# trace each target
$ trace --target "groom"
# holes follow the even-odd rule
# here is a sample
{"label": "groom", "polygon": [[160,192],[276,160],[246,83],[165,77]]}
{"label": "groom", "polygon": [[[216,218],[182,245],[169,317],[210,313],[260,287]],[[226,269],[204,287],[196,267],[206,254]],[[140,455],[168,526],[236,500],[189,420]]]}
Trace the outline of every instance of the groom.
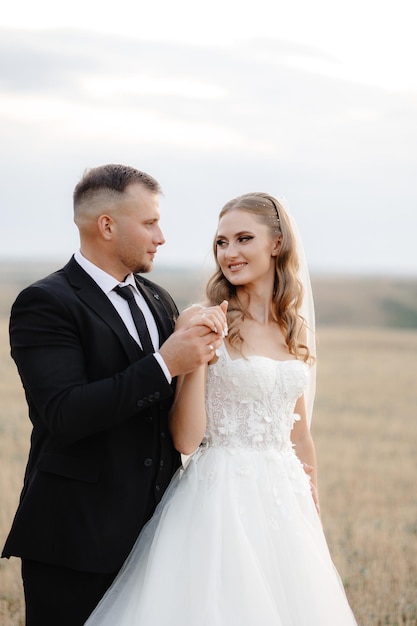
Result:
{"label": "groom", "polygon": [[[17,298],[12,308],[10,324],[11,352],[23,383],[33,428],[30,451],[20,502],[2,556],[21,557],[27,626],[81,626],[110,585],[132,547],[140,531],[153,512],[181,461],[174,449],[169,432],[168,415],[173,398],[175,377],[190,371],[209,361],[221,338],[202,325],[173,332],[178,311],[168,292],[138,274],[150,272],[157,247],[165,242],[159,223],[160,186],[154,178],[134,168],[109,164],[87,171],[74,190],[74,219],[80,233],[80,248],[65,267],[25,289]],[[141,328],[134,325],[140,305],[153,346],[146,350]],[[125,287],[124,292],[117,291],[119,284]]]}

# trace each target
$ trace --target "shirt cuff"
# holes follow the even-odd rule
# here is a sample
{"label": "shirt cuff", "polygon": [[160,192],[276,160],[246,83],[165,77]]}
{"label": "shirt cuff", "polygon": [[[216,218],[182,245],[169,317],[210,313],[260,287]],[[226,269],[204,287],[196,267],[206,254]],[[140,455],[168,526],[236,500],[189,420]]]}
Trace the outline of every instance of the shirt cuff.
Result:
{"label": "shirt cuff", "polygon": [[163,358],[160,354],[159,352],[155,352],[153,355],[159,364],[169,384],[171,384],[172,380],[172,377],[166,364]]}

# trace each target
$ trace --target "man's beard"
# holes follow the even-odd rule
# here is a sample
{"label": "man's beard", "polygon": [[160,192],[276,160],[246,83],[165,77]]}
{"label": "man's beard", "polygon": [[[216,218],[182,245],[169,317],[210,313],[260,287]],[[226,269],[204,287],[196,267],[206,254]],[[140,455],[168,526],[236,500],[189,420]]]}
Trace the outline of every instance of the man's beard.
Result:
{"label": "man's beard", "polygon": [[152,269],[153,265],[150,261],[148,264],[141,263],[140,265],[137,265],[133,271],[134,273],[138,273],[140,274],[145,273],[149,273]]}

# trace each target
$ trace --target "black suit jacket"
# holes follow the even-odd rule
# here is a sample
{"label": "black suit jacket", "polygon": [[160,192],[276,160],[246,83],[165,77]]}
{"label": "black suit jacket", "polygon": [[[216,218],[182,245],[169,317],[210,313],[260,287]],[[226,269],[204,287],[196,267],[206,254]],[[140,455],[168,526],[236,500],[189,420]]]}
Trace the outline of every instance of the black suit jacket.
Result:
{"label": "black suit jacket", "polygon": [[[30,452],[20,502],[2,556],[17,556],[85,571],[114,572],[120,567],[180,463],[179,454],[174,450],[168,428],[168,414],[173,398],[173,390],[153,355],[145,356],[128,332],[121,318],[107,297],[87,273],[72,258],[64,268],[30,286],[19,295],[12,308],[10,324],[11,351],[23,383],[33,427]],[[138,275],[136,280],[154,315],[162,343],[171,334],[178,311],[169,293]]]}

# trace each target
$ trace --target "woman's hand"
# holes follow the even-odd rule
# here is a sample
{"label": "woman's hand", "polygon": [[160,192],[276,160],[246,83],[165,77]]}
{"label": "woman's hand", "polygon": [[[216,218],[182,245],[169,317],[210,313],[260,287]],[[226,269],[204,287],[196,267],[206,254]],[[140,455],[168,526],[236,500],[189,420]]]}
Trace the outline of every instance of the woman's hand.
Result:
{"label": "woman's hand", "polygon": [[[310,485],[311,487],[311,491],[314,503],[319,516],[320,516],[320,508],[317,489],[314,483],[311,481]],[[303,464],[303,468],[305,472],[305,473],[309,475],[313,473],[314,467],[304,462]]]}
{"label": "woman's hand", "polygon": [[176,330],[183,328],[190,328],[194,326],[205,326],[212,332],[216,333],[222,338],[226,337],[228,332],[226,315],[228,303],[226,300],[219,305],[207,307],[200,305],[193,305],[184,310],[177,319],[176,326]]}

